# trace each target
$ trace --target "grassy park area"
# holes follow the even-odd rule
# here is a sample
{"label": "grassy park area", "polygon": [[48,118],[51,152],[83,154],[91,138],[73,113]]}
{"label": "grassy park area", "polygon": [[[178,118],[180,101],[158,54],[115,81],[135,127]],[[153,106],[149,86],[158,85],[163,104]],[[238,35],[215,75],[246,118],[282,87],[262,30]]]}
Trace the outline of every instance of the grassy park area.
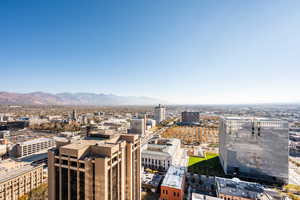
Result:
{"label": "grassy park area", "polygon": [[190,158],[189,156],[188,171],[190,172],[199,174],[204,175],[217,176],[224,177],[225,175],[223,171],[222,167],[219,161],[219,157],[218,154],[214,153],[208,153],[210,152],[206,153],[204,158],[191,156]]}

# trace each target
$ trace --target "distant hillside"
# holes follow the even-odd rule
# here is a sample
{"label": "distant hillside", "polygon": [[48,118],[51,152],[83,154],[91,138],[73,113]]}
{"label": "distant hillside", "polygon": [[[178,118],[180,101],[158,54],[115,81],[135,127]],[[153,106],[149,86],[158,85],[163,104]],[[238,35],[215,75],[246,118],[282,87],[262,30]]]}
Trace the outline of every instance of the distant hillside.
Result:
{"label": "distant hillside", "polygon": [[0,104],[7,104],[16,105],[14,104],[23,105],[150,105],[162,103],[167,103],[157,99],[147,97],[125,96],[120,96],[109,94],[82,93],[65,93],[53,94],[41,92],[25,93],[20,93],[0,92]]}

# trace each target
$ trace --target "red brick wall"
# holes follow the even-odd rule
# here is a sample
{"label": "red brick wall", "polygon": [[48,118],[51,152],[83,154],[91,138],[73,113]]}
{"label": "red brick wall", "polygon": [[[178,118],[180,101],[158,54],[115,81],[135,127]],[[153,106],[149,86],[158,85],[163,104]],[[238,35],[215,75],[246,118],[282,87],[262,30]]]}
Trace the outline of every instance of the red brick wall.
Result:
{"label": "red brick wall", "polygon": [[163,186],[161,186],[160,199],[161,200],[183,200],[184,195],[184,191],[183,191],[179,189],[172,188]]}

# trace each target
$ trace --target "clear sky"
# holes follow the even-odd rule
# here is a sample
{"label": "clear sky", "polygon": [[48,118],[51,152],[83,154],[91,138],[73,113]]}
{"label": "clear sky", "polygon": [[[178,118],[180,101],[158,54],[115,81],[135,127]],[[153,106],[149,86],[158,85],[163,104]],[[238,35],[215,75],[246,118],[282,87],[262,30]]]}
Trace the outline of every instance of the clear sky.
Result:
{"label": "clear sky", "polygon": [[134,1],[96,0],[48,0],[0,0],[0,91],[19,92],[41,91],[54,93],[65,92],[81,92],[112,93],[118,95],[148,96],[163,99],[173,103],[191,103],[195,104],[212,103],[254,103],[277,102],[300,102],[300,0],[180,0],[138,0]]}

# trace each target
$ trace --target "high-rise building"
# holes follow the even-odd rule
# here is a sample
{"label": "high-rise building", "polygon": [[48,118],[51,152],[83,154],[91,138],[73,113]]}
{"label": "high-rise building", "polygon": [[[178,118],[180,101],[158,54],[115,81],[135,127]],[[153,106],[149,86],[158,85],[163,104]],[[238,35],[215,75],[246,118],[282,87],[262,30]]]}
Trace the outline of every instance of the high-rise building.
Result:
{"label": "high-rise building", "polygon": [[280,120],[263,118],[244,118],[227,117],[221,118],[220,125],[220,145],[219,149],[220,153],[220,160],[225,173],[237,176],[258,179],[269,182],[288,183],[288,159],[289,155],[288,144],[289,140],[288,127],[288,122]]}
{"label": "high-rise building", "polygon": [[144,119],[132,119],[130,123],[130,128],[129,133],[140,134],[138,135],[144,136],[145,132],[145,123]]}
{"label": "high-rise building", "polygon": [[200,113],[198,112],[190,112],[184,111],[186,112],[182,112],[182,122],[185,123],[199,123],[200,117]]}
{"label": "high-rise building", "polygon": [[57,147],[48,152],[48,170],[49,200],[93,200],[97,199],[106,200],[141,200],[141,166],[140,137],[137,135],[123,134],[98,134],[91,133],[85,139],[68,143],[57,143]]}
{"label": "high-rise building", "polygon": [[72,113],[71,119],[75,121],[77,120],[77,114],[76,110],[73,110]]}
{"label": "high-rise building", "polygon": [[166,107],[165,107],[160,104],[156,107],[155,106],[154,113],[154,119],[155,119],[157,123],[159,123],[165,120],[166,118]]}

